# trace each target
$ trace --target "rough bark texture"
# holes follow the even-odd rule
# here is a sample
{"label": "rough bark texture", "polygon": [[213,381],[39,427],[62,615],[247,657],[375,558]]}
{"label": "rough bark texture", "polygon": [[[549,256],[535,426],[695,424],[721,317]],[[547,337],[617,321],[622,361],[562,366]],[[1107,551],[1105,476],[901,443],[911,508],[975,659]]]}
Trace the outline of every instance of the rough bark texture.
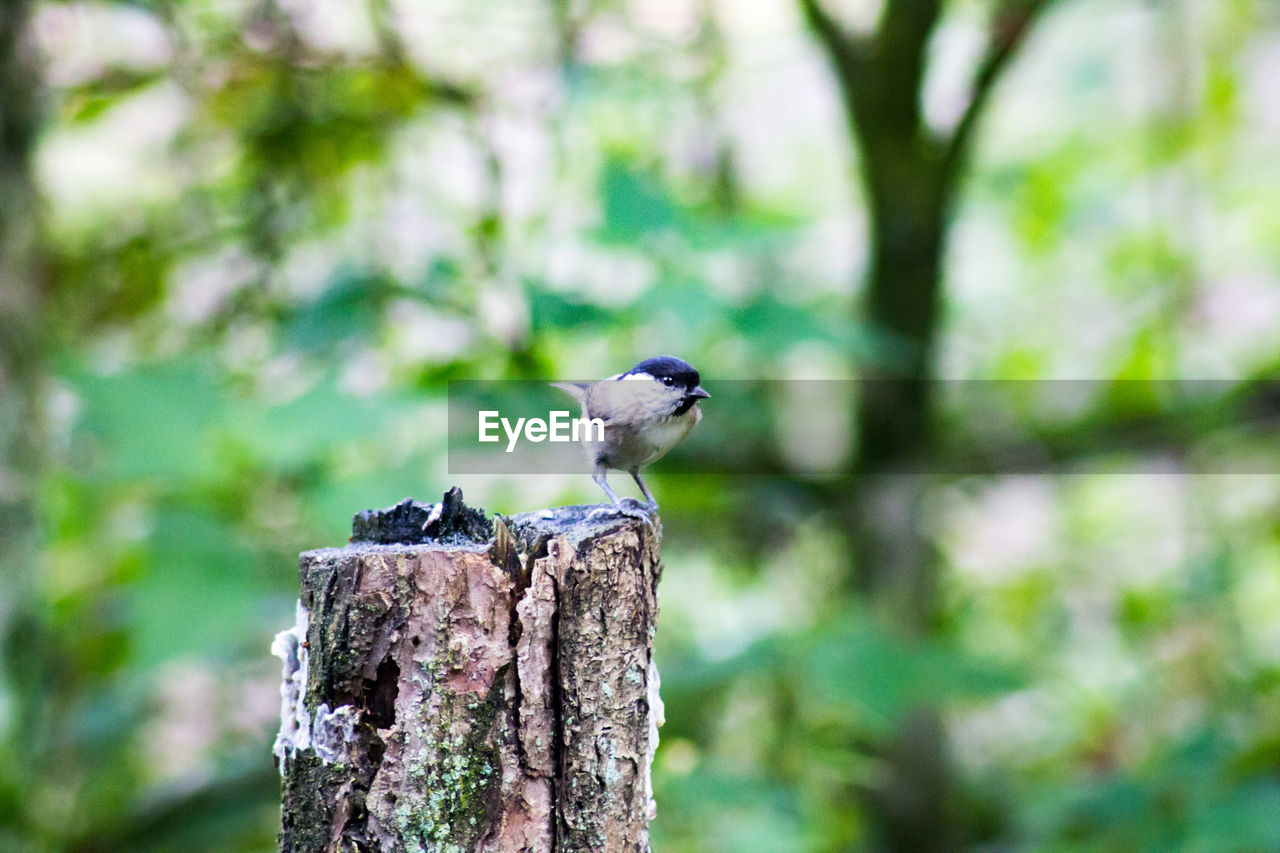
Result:
{"label": "rough bark texture", "polygon": [[356,517],[356,534],[375,539],[302,554],[298,624],[278,636],[274,650],[285,660],[281,730],[275,747],[284,781],[281,850],[480,851],[647,851],[652,805],[649,772],[661,711],[652,651],[660,570],[657,537],[648,525],[627,518],[587,519],[588,507],[568,507],[490,521],[463,506],[456,488],[438,505],[411,502]]}

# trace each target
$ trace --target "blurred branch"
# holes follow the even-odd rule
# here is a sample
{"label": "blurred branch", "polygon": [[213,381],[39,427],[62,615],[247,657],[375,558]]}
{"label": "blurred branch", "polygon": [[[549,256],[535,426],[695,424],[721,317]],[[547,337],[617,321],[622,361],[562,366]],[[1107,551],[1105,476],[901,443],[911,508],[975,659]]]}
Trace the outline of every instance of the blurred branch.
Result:
{"label": "blurred branch", "polygon": [[382,55],[398,64],[404,61],[404,44],[392,20],[393,11],[388,0],[368,0],[368,12]]}
{"label": "blurred branch", "polygon": [[[924,72],[926,46],[940,14],[941,0],[891,0],[885,9],[879,28],[868,37],[852,34],[817,0],[799,0],[805,19],[826,49],[835,67],[853,132],[862,141],[864,153],[869,159],[879,156],[874,140],[902,139],[916,136],[920,121],[919,92]],[[868,179],[873,179],[877,169],[868,168]]]}
{"label": "blurred branch", "polygon": [[879,82],[881,89],[895,88],[901,91],[886,98],[881,113],[882,118],[901,134],[915,135],[921,122],[920,95],[923,85],[927,44],[938,22],[942,5],[941,0],[888,0],[877,35],[877,59],[882,67]]}
{"label": "blurred branch", "polygon": [[927,41],[939,17],[942,5],[941,0],[888,0],[879,29],[881,40],[906,44],[915,44]]}
{"label": "blurred branch", "polygon": [[550,0],[556,38],[557,57],[562,73],[570,71],[577,63],[578,42],[585,18],[580,20],[574,16],[570,0]]}
{"label": "blurred branch", "polygon": [[[368,0],[368,14],[378,42],[381,58],[394,67],[412,67],[407,52],[394,18],[394,10],[388,0]],[[445,79],[433,74],[429,75],[415,67],[412,72],[436,100],[456,106],[475,106],[482,97],[476,88],[454,80]]]}
{"label": "blurred branch", "polygon": [[696,48],[707,58],[704,72],[697,77],[694,86],[695,99],[706,127],[704,134],[708,147],[704,155],[713,175],[713,191],[712,200],[719,212],[730,215],[740,208],[740,193],[735,154],[731,138],[722,127],[717,106],[717,84],[723,77],[727,62],[727,45],[712,0],[703,0],[698,4],[700,19]]}
{"label": "blurred branch", "polygon": [[845,77],[853,74],[860,60],[861,47],[856,36],[846,31],[841,24],[825,10],[820,0],[800,0],[801,9],[809,26],[820,39],[834,62],[842,72],[840,76],[842,83]]}
{"label": "blurred branch", "polygon": [[942,171],[954,181],[962,163],[966,160],[975,129],[985,109],[996,83],[1025,40],[1037,19],[1055,0],[1000,0],[991,20],[984,55],[976,71],[971,90],[969,103],[946,144]]}

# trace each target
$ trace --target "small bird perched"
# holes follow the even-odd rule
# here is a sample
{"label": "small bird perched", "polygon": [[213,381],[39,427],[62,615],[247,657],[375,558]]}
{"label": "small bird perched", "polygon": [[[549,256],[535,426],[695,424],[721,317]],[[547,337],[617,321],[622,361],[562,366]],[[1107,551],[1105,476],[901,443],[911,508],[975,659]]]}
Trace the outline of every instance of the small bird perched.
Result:
{"label": "small bird perched", "polygon": [[626,507],[607,483],[607,469],[625,470],[631,474],[647,500],[647,506],[638,515],[647,521],[659,506],[640,476],[640,468],[659,459],[684,438],[703,416],[696,403],[710,395],[699,386],[699,372],[680,358],[660,356],[642,361],[629,371],[592,384],[550,383],[581,402],[584,418],[600,418],[604,424],[604,441],[597,441],[589,429],[584,443],[595,481],[613,502],[612,510],[624,515],[638,514]]}

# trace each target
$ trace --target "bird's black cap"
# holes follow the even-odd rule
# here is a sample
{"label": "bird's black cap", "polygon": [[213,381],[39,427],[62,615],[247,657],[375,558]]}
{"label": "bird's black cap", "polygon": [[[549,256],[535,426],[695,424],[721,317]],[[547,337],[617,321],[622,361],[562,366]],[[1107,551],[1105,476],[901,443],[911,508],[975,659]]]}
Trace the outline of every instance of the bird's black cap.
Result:
{"label": "bird's black cap", "polygon": [[678,358],[669,356],[659,356],[642,361],[624,375],[647,374],[659,380],[668,377],[674,378],[676,386],[681,386],[687,389],[694,389],[699,385],[700,379],[698,371],[686,362]]}

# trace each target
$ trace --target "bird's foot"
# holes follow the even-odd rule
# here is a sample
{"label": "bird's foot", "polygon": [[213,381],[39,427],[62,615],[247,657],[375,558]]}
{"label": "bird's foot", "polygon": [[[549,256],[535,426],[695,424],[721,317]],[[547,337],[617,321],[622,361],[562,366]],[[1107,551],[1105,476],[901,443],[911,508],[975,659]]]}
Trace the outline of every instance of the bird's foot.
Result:
{"label": "bird's foot", "polygon": [[622,516],[648,520],[654,508],[633,498],[624,498],[612,504],[603,504],[592,509],[587,515],[591,519]]}
{"label": "bird's foot", "polygon": [[643,503],[633,498],[625,498],[616,503],[604,505],[592,509],[588,514],[588,518],[593,519],[620,516],[634,518],[646,522],[655,533],[660,532],[660,525],[657,520],[657,505]]}

